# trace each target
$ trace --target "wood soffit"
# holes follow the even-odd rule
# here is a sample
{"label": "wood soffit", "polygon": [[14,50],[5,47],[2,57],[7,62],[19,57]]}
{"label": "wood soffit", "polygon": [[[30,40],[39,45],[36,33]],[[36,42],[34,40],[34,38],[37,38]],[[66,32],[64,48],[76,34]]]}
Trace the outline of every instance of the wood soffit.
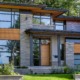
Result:
{"label": "wood soffit", "polygon": [[33,12],[34,12],[38,13],[36,12],[44,13],[48,13],[49,15],[49,13],[53,15],[54,15],[54,17],[64,13],[67,11],[65,10],[53,9],[49,10],[51,9],[47,9],[37,6],[39,5],[35,6],[31,6],[27,5],[29,6],[25,5],[20,5],[16,4],[18,5],[14,4],[8,4],[2,3],[4,4],[0,3],[0,7],[3,8],[18,9],[21,10],[29,10]]}

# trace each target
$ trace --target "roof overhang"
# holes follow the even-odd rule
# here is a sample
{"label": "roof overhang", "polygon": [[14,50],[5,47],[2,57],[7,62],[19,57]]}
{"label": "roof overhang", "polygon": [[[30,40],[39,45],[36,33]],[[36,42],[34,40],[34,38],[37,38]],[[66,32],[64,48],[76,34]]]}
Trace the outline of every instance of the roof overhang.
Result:
{"label": "roof overhang", "polygon": [[80,17],[74,16],[59,16],[55,18],[54,19],[54,20],[61,21],[75,21],[80,22]]}
{"label": "roof overhang", "polygon": [[48,7],[47,7],[43,5],[34,5],[26,4],[22,4],[10,3],[6,3],[0,2],[0,8],[7,8],[14,9],[25,10],[29,10],[33,12],[34,14],[34,12],[37,13],[37,12],[49,14],[53,14],[54,17],[58,16],[68,11],[64,9],[60,9],[54,8],[56,9]]}
{"label": "roof overhang", "polygon": [[80,38],[80,32],[69,31],[65,31],[53,30],[46,30],[34,29],[27,29],[25,32],[28,34],[36,35],[37,36],[42,36],[40,35],[45,36],[49,35],[48,36],[56,35],[69,36],[79,36]]}

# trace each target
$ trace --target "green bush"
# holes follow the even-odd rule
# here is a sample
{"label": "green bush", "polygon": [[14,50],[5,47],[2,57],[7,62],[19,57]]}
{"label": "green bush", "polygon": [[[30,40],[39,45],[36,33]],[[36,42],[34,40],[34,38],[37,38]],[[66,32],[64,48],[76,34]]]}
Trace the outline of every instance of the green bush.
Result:
{"label": "green bush", "polygon": [[18,75],[18,74],[14,72],[14,66],[11,64],[3,64],[5,65],[1,65],[0,68],[0,75]]}

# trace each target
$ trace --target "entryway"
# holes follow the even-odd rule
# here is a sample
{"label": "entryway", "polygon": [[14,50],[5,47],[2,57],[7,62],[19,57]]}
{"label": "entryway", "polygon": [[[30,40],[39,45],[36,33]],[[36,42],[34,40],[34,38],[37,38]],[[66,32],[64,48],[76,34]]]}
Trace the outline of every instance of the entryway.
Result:
{"label": "entryway", "polygon": [[50,39],[44,39],[38,38],[40,39],[33,39],[33,65],[36,66],[50,66],[50,61],[51,57],[49,56],[51,56],[50,51]]}

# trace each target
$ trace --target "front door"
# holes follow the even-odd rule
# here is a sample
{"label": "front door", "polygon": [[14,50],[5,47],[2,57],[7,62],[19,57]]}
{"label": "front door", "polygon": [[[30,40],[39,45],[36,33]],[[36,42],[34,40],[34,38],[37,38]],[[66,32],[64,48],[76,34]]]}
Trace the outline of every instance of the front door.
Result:
{"label": "front door", "polygon": [[41,65],[44,66],[49,66],[50,64],[50,44],[49,43],[47,44],[42,44],[41,47]]}

